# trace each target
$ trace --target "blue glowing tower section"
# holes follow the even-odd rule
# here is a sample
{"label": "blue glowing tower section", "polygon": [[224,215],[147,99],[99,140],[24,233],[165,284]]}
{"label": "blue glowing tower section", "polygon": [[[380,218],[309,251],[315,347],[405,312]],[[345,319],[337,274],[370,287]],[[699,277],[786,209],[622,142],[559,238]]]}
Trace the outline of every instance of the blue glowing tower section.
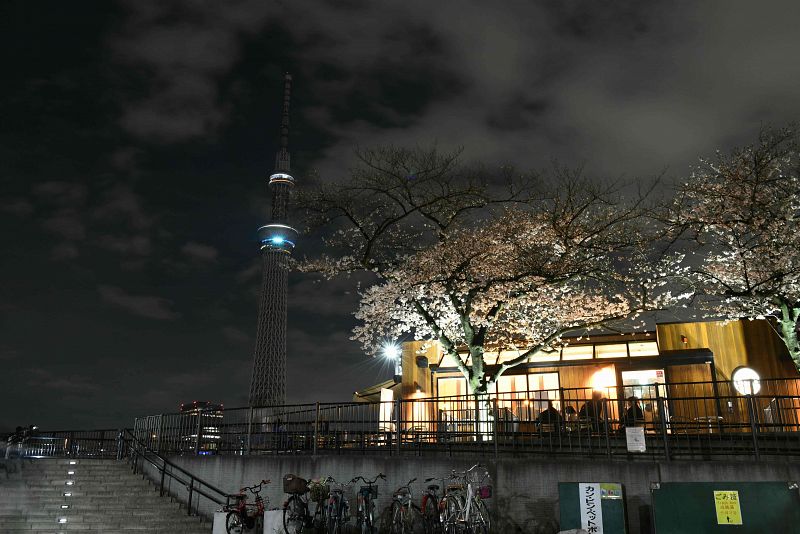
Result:
{"label": "blue glowing tower section", "polygon": [[250,406],[271,406],[285,404],[287,308],[289,258],[297,240],[298,232],[287,223],[288,204],[294,180],[290,173],[290,155],[288,149],[290,96],[292,80],[291,75],[285,74],[283,107],[280,136],[280,147],[276,157],[275,170],[268,180],[271,193],[271,213],[270,222],[258,229],[262,263],[262,280],[254,359],[249,397]]}

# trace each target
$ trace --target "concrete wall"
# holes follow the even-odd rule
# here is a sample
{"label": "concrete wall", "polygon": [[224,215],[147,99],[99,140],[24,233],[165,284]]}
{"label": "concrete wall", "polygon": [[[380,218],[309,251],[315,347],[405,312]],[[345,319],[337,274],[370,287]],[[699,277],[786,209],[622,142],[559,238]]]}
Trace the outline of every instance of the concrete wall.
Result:
{"label": "concrete wall", "polygon": [[[650,482],[733,481],[800,481],[800,463],[736,461],[724,462],[681,462],[609,461],[605,459],[574,460],[558,458],[504,458],[497,461],[484,458],[342,456],[307,456],[267,456],[171,457],[172,461],[222,490],[233,493],[244,485],[250,485],[264,478],[272,479],[273,483],[262,495],[270,496],[270,507],[281,507],[285,497],[281,490],[283,474],[292,473],[307,478],[329,475],[343,481],[361,475],[370,478],[383,471],[389,479],[379,487],[378,511],[390,504],[392,489],[415,477],[419,479],[414,486],[417,503],[426,477],[448,473],[452,469],[464,469],[479,461],[487,466],[494,486],[494,497],[487,502],[493,517],[492,532],[501,533],[551,534],[558,531],[558,482],[621,482],[625,488],[629,531],[633,534],[648,534],[652,532],[650,522]],[[172,492],[185,500],[186,491],[173,485]],[[207,501],[200,499],[205,511],[210,512],[214,509]]]}

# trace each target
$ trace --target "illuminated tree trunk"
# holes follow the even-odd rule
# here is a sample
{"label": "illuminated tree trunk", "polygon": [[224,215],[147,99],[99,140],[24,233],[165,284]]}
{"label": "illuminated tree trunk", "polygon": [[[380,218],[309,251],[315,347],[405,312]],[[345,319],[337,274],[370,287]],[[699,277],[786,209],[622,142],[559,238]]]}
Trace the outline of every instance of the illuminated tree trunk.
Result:
{"label": "illuminated tree trunk", "polygon": [[780,305],[781,311],[780,324],[781,328],[779,334],[785,344],[796,367],[800,370],[800,343],[798,340],[797,323],[800,316],[800,307],[795,306],[791,306],[783,300]]}

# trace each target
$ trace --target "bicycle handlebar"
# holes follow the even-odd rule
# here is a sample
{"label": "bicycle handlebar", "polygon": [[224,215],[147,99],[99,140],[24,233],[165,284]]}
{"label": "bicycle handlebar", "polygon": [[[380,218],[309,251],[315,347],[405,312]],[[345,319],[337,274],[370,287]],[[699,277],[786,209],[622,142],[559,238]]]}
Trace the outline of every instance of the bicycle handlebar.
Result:
{"label": "bicycle handlebar", "polygon": [[479,467],[485,467],[481,464],[479,462],[468,469],[464,471],[457,471],[454,469],[452,470],[452,474],[455,478],[455,476],[464,477],[469,473],[475,469]]}
{"label": "bicycle handlebar", "polygon": [[366,484],[370,485],[370,486],[376,483],[376,482],[379,478],[385,480],[386,480],[386,476],[382,473],[379,473],[372,481],[368,480],[361,476],[356,477],[351,480],[351,484],[356,482],[360,480],[364,482]]}
{"label": "bicycle handlebar", "polygon": [[272,480],[264,479],[257,485],[255,485],[248,487],[246,486],[240,489],[240,493],[243,493],[245,491],[249,491],[254,494],[258,494],[262,490],[262,486],[266,484],[270,484]]}

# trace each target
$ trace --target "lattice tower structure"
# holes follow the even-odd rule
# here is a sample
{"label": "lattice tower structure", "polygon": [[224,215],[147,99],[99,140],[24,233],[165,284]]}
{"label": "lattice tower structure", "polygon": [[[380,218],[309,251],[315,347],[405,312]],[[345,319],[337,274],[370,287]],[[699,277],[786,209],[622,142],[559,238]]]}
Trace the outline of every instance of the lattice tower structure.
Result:
{"label": "lattice tower structure", "polygon": [[268,180],[271,194],[271,213],[270,222],[258,229],[258,235],[262,260],[262,279],[258,320],[249,398],[249,406],[274,406],[285,404],[286,380],[286,351],[289,258],[297,242],[298,232],[287,223],[289,201],[294,179],[290,173],[290,156],[288,148],[290,99],[292,79],[291,74],[286,74],[284,80],[284,93],[280,137],[280,147],[276,155],[275,170]]}

